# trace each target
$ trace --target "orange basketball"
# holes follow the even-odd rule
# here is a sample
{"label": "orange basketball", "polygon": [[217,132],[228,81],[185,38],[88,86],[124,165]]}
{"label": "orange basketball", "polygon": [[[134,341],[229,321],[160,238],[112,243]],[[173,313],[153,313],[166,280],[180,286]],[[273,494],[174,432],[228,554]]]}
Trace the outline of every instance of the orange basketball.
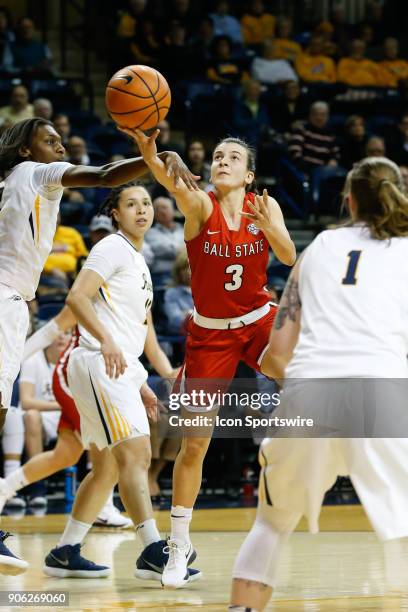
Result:
{"label": "orange basketball", "polygon": [[146,130],[154,127],[165,118],[169,110],[171,101],[171,93],[168,83],[160,73],[151,67],[140,65],[133,65],[124,68],[115,73],[109,81],[106,90],[106,107],[113,120],[122,127],[137,128]]}

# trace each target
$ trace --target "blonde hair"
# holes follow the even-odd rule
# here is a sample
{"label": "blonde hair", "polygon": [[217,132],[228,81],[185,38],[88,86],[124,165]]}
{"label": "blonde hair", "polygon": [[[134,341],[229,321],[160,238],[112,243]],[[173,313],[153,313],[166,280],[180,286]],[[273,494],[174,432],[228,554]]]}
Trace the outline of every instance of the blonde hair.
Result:
{"label": "blonde hair", "polygon": [[173,265],[172,272],[173,286],[181,284],[181,271],[189,267],[189,262],[187,252],[185,249],[181,249],[178,253],[176,257]]}
{"label": "blonde hair", "polygon": [[383,240],[395,237],[408,236],[408,198],[406,194],[401,173],[397,165],[389,159],[382,157],[368,157],[357,163],[347,177],[345,190],[350,192],[357,206],[356,219],[366,223],[369,228],[372,237],[379,240]]}

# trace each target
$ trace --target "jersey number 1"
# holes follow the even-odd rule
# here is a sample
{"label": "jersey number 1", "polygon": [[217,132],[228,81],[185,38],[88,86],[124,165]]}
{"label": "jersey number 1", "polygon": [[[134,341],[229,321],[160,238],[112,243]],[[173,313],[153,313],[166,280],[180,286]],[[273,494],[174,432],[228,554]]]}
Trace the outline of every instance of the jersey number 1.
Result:
{"label": "jersey number 1", "polygon": [[356,274],[358,265],[362,251],[354,250],[348,253],[349,260],[345,276],[342,280],[342,285],[357,285],[357,279]]}

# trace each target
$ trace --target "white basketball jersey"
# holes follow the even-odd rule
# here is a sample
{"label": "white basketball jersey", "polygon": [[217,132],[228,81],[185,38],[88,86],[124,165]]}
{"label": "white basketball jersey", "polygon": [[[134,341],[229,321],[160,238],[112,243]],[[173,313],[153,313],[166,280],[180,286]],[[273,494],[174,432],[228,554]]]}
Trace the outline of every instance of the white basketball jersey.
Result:
{"label": "white basketball jersey", "polygon": [[295,378],[350,377],[407,377],[408,329],[408,238],[396,238],[380,241],[371,238],[366,226],[358,224],[352,227],[340,228],[322,232],[307,249],[300,264],[299,275],[299,292],[301,304],[301,330],[294,354],[285,372],[286,377]]}
{"label": "white basketball jersey", "polygon": [[[119,348],[125,353],[138,357],[143,353],[147,332],[147,325],[146,316],[152,305],[153,295],[151,276],[143,256],[122,233],[120,232],[108,236],[96,244],[91,251],[83,267],[96,272],[103,278],[104,282],[92,302],[98,318],[108,331]],[[80,347],[100,350],[100,344],[83,326],[79,325],[80,335]]]}
{"label": "white basketball jersey", "polygon": [[56,162],[44,164],[28,161],[16,165],[4,182],[4,189],[0,204],[0,282],[16,289],[25,300],[34,299],[43,267],[52,247],[60,201],[63,193],[61,182],[63,174],[73,165],[65,162]]}

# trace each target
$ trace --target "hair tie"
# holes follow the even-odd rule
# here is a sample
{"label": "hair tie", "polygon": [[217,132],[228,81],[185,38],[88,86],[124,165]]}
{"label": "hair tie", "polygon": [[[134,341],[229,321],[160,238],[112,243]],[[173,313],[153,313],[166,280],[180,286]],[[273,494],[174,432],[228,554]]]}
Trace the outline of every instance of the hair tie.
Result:
{"label": "hair tie", "polygon": [[379,187],[380,189],[383,185],[387,184],[391,184],[391,181],[388,179],[381,179],[379,182]]}

